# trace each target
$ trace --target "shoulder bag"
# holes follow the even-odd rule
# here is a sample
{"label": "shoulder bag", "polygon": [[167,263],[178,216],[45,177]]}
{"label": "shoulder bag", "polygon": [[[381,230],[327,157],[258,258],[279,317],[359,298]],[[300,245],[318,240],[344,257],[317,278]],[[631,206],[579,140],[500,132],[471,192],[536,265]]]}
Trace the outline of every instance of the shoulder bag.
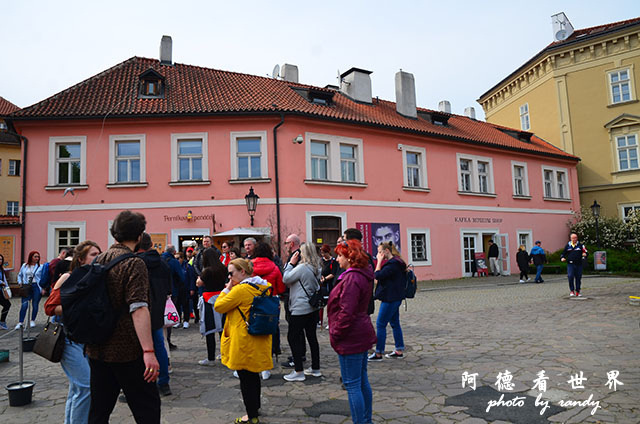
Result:
{"label": "shoulder bag", "polygon": [[51,322],[50,318],[49,318],[44,328],[37,337],[33,348],[33,352],[50,361],[55,363],[60,362],[65,345],[65,339],[64,330],[62,324],[58,322]]}

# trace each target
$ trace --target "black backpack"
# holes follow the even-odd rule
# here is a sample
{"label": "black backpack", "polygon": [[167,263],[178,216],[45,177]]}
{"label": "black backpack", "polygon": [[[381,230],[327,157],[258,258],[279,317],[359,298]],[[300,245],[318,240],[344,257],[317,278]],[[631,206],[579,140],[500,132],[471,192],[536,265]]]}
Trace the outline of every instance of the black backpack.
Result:
{"label": "black backpack", "polygon": [[407,267],[406,275],[405,298],[414,298],[417,290],[417,279],[415,274],[410,267]]}
{"label": "black backpack", "polygon": [[92,264],[76,268],[62,286],[60,290],[64,326],[67,337],[74,342],[88,344],[103,344],[111,337],[122,311],[117,311],[112,307],[107,288],[107,272],[118,263],[126,259],[136,256],[132,253],[126,253],[116,258],[104,265],[98,263],[94,260]]}

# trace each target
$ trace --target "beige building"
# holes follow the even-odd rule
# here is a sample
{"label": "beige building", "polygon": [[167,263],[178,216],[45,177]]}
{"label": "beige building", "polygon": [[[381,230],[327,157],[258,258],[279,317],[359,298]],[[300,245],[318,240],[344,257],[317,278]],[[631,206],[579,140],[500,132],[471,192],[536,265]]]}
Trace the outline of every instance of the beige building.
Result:
{"label": "beige building", "polygon": [[[581,202],[582,206],[590,206],[595,200],[602,205],[602,215],[625,217],[634,209],[640,209],[640,107],[637,84],[640,80],[640,18],[636,18],[589,28],[575,30],[563,12],[552,16],[553,42],[477,99],[485,111],[487,121],[532,132],[552,144],[582,159],[577,169]],[[552,193],[554,171],[549,169],[542,172],[546,198],[554,197]]]}
{"label": "beige building", "polygon": [[5,118],[20,108],[0,96],[0,205],[0,215],[19,215],[20,195],[21,153],[21,147],[20,140],[15,136],[9,133],[13,130],[11,122]]}

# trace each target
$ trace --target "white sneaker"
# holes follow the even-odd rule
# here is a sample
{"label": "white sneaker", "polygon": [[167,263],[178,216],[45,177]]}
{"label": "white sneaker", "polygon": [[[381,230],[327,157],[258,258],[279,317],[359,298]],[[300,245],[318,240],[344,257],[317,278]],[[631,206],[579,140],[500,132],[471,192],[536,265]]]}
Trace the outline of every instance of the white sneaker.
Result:
{"label": "white sneaker", "polygon": [[15,327],[15,330],[17,330],[21,328],[22,324],[21,322],[18,322]]}
{"label": "white sneaker", "polygon": [[233,377],[238,378],[239,378],[238,372],[236,371],[233,372]]}
{"label": "white sneaker", "polygon": [[291,374],[283,375],[285,376],[283,378],[287,381],[293,382],[296,381],[305,381],[306,378],[304,372],[296,372],[295,370],[290,373]]}
{"label": "white sneaker", "polygon": [[30,323],[30,327],[32,328],[36,327],[36,322],[33,320],[31,320]]}
{"label": "white sneaker", "polygon": [[327,330],[329,330],[329,325],[327,324],[325,328]]}
{"label": "white sneaker", "polygon": [[185,321],[183,324],[183,328],[185,329],[189,328],[189,324],[188,321]]}
{"label": "white sneaker", "polygon": [[314,370],[310,367],[304,370],[304,375],[307,375],[315,377],[321,377],[322,375],[321,371],[318,369],[319,370]]}
{"label": "white sneaker", "polygon": [[219,354],[216,356],[216,360],[221,360],[221,354]]}
{"label": "white sneaker", "polygon": [[180,327],[181,323],[180,325],[180,322],[176,323],[173,327],[173,328],[177,328]]}
{"label": "white sneaker", "polygon": [[215,362],[213,361],[211,361],[207,358],[204,359],[199,361],[198,360],[198,364],[203,366],[207,366],[211,365],[211,366],[215,365]]}
{"label": "white sneaker", "polygon": [[521,279],[520,278],[519,283],[524,283],[525,281]]}
{"label": "white sneaker", "polygon": [[528,278],[527,277],[526,282],[528,282],[532,279],[530,278]]}
{"label": "white sneaker", "polygon": [[268,370],[265,370],[261,372],[262,381],[263,380],[268,380],[270,378],[271,374],[272,373]]}

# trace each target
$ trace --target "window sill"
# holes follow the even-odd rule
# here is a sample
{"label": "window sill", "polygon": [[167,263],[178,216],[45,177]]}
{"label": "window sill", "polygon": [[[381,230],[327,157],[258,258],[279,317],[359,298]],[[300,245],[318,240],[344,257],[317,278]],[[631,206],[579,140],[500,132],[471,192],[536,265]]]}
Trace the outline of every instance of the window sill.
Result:
{"label": "window sill", "polygon": [[494,193],[490,193],[472,192],[462,191],[458,191],[458,194],[461,195],[475,196],[482,197],[486,197],[495,198],[498,196]]}
{"label": "window sill", "polygon": [[565,198],[557,198],[543,197],[543,200],[548,201],[563,202],[567,202],[567,203],[571,202],[571,199]]}
{"label": "window sill", "polygon": [[532,196],[526,195],[513,195],[513,199],[522,200],[531,200],[532,198]]}
{"label": "window sill", "polygon": [[613,108],[619,106],[631,104],[636,103],[640,100],[635,99],[634,100],[630,100],[616,103],[612,103],[608,105],[607,104],[607,108]]}
{"label": "window sill", "polygon": [[251,184],[266,183],[270,183],[272,179],[268,178],[256,178],[254,179],[232,179],[228,180],[229,184]]}
{"label": "window sill", "polygon": [[210,185],[212,181],[208,180],[193,180],[191,181],[172,181],[168,182],[169,186],[178,186],[197,185]]}
{"label": "window sill", "polygon": [[432,266],[432,265],[431,261],[412,261],[411,264],[412,265],[415,267],[420,266]]}
{"label": "window sill", "polygon": [[148,182],[137,182],[133,183],[110,183],[106,185],[106,188],[110,189],[115,188],[135,188],[146,187],[148,186]]}
{"label": "window sill", "polygon": [[318,185],[344,186],[349,187],[354,187],[365,188],[369,186],[366,183],[348,182],[335,181],[325,180],[315,180],[305,179],[304,182],[305,184]]}
{"label": "window sill", "polygon": [[403,186],[402,189],[406,191],[410,191],[425,192],[430,192],[430,189],[427,187],[417,187]]}
{"label": "window sill", "polygon": [[45,190],[65,190],[68,188],[72,188],[75,190],[85,190],[89,188],[89,186],[87,185],[56,185],[54,186],[45,186]]}
{"label": "window sill", "polygon": [[611,175],[623,175],[628,173],[632,173],[640,171],[640,168],[634,168],[636,169],[631,169],[615,171],[611,172]]}

